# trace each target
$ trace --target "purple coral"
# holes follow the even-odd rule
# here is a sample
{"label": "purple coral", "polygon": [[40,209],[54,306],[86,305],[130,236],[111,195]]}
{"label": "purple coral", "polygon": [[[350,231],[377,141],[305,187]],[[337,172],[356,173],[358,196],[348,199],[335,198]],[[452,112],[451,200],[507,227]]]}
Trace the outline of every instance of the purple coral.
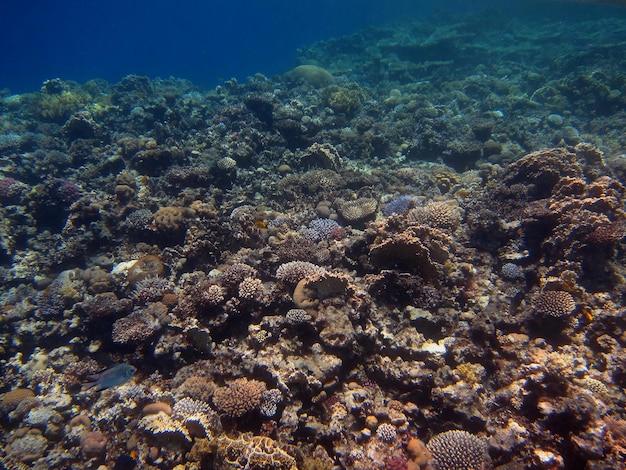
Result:
{"label": "purple coral", "polygon": [[25,186],[24,184],[11,177],[5,177],[0,180],[0,199],[5,200],[12,200],[18,197],[21,193]]}
{"label": "purple coral", "polygon": [[117,320],[113,325],[112,338],[114,342],[124,344],[140,344],[152,336],[157,330],[158,324],[156,318],[152,315],[148,309],[143,309],[134,312],[127,316]]}
{"label": "purple coral", "polygon": [[138,303],[156,302],[162,299],[164,294],[169,293],[174,293],[175,287],[173,283],[166,279],[152,276],[154,277],[148,277],[138,282],[135,289],[131,295]]}
{"label": "purple coral", "polygon": [[321,274],[325,272],[325,269],[312,263],[304,261],[291,261],[283,264],[279,266],[276,273],[276,277],[280,280],[289,283],[296,284],[301,280],[316,274]]}
{"label": "purple coral", "polygon": [[387,204],[383,210],[383,215],[388,216],[395,214],[404,215],[411,209],[415,207],[417,202],[417,198],[413,196],[403,195],[394,199]]}
{"label": "purple coral", "polygon": [[338,230],[341,230],[341,226],[334,220],[326,218],[319,218],[311,221],[306,229],[302,229],[299,233],[303,238],[308,239],[315,242],[332,238],[336,238],[336,234]]}
{"label": "purple coral", "polygon": [[76,201],[82,196],[83,192],[81,188],[75,183],[71,181],[67,180],[56,180],[56,188],[55,195],[63,202],[67,204],[71,204]]}
{"label": "purple coral", "polygon": [[501,269],[501,273],[504,278],[510,280],[518,280],[523,278],[524,274],[523,269],[519,266],[513,263],[508,262],[503,265]]}
{"label": "purple coral", "polygon": [[38,313],[44,317],[49,317],[58,316],[62,314],[64,310],[64,298],[61,290],[64,284],[61,280],[55,279],[38,297]]}

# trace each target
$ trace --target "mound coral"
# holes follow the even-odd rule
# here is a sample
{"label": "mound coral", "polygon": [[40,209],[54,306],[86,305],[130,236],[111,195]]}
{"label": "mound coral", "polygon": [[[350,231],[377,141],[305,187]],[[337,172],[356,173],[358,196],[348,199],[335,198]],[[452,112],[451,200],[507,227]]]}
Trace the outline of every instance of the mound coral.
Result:
{"label": "mound coral", "polygon": [[342,167],[342,162],[339,154],[335,147],[329,144],[325,144],[313,143],[300,157],[299,165],[306,167],[314,167],[327,169],[337,171]]}
{"label": "mound coral", "polygon": [[95,457],[101,455],[105,451],[108,440],[105,435],[98,431],[87,431],[82,434],[80,443],[81,451],[86,458]]}
{"label": "mound coral", "polygon": [[238,418],[249,412],[256,409],[261,403],[263,392],[266,390],[265,383],[255,380],[249,380],[245,378],[236,379],[232,384],[226,386],[217,388],[213,395],[213,402],[218,411],[231,418]]}
{"label": "mound coral", "polygon": [[158,233],[169,238],[179,238],[186,230],[188,220],[196,214],[191,208],[167,206],[169,207],[161,207],[154,215],[154,223]]}
{"label": "mound coral", "polygon": [[576,303],[571,294],[564,291],[543,291],[535,300],[534,305],[536,310],[540,313],[549,316],[557,318],[566,316],[572,313],[576,308]]}
{"label": "mound coral", "polygon": [[436,229],[423,226],[414,226],[400,233],[392,233],[384,238],[380,237],[371,245],[369,254],[371,263],[378,267],[387,269],[394,268],[402,268],[415,271],[428,281],[438,281],[442,275],[441,266],[449,257],[448,246],[451,242],[448,236]]}
{"label": "mound coral", "polygon": [[320,88],[332,84],[335,78],[327,71],[321,67],[313,65],[300,65],[289,71],[284,74],[286,79],[296,81],[301,80],[315,87]]}
{"label": "mound coral", "polygon": [[23,427],[16,430],[9,438],[8,444],[6,448],[7,454],[16,461],[27,464],[31,463],[43,456],[48,446],[48,441],[39,429]]}
{"label": "mound coral", "polygon": [[488,453],[486,442],[482,439],[465,431],[452,430],[435,435],[428,443],[427,448],[433,456],[440,470],[477,470],[475,469],[487,470],[491,468],[491,459]]}
{"label": "mound coral", "polygon": [[339,273],[331,273],[325,272],[316,274],[307,277],[299,281],[293,293],[293,299],[297,308],[304,309],[314,307],[320,301],[330,296],[345,293],[349,283],[349,277]]}

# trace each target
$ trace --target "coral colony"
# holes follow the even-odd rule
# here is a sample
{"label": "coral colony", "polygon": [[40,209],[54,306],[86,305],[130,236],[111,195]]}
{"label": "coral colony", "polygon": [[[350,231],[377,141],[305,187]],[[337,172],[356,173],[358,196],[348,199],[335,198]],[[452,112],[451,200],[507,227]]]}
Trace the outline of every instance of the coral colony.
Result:
{"label": "coral colony", "polygon": [[[375,29],[301,49],[301,66],[273,79],[258,74],[242,84],[231,79],[208,93],[183,80],[127,76],[118,83],[49,80],[39,92],[0,96],[0,243],[0,362],[0,466],[12,469],[173,469],[356,470],[583,469],[617,469],[626,466],[626,370],[625,155],[626,58],[622,44],[607,39],[611,31],[624,31],[623,21],[522,25],[514,20],[489,17],[488,26],[476,28],[476,17],[458,17],[451,23],[420,23],[411,28]],[[587,33],[607,43],[596,55],[572,39]],[[542,38],[559,37],[558,57]]]}

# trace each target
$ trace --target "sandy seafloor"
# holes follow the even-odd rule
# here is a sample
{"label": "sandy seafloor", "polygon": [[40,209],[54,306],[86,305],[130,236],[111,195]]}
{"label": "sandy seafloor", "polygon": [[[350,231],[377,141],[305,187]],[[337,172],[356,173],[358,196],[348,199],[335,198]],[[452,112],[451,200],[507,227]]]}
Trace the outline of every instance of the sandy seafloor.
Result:
{"label": "sandy seafloor", "polygon": [[[0,363],[0,461],[6,468],[285,469],[620,469],[626,460],[624,256],[626,173],[626,21],[622,19],[526,23],[489,12],[474,16],[433,18],[407,27],[372,28],[353,35],[318,43],[299,51],[302,66],[272,79],[258,74],[242,84],[231,80],[208,92],[184,80],[127,76],[118,83],[48,80],[38,92],[2,96],[0,102],[0,278]],[[130,364],[138,370],[129,380],[113,376],[88,389],[89,376],[117,364]]]}

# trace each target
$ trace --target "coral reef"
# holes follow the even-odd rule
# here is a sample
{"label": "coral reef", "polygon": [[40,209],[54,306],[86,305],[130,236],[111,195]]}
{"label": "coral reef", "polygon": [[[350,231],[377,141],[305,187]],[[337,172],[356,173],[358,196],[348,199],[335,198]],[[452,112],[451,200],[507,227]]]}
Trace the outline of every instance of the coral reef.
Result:
{"label": "coral reef", "polygon": [[[231,79],[207,92],[184,80],[127,76],[114,85],[99,79],[82,85],[54,78],[38,92],[12,96],[0,94],[0,309],[0,468],[284,469],[411,470],[480,468],[623,469],[626,459],[626,321],[624,112],[623,45],[612,36],[625,28],[622,20],[528,24],[491,10],[480,17],[436,15],[407,27],[375,28],[301,48],[298,68],[272,79],[258,74],[241,83]],[[598,48],[587,48],[576,39],[581,31],[597,39]],[[104,381],[106,371],[127,372]]]}

